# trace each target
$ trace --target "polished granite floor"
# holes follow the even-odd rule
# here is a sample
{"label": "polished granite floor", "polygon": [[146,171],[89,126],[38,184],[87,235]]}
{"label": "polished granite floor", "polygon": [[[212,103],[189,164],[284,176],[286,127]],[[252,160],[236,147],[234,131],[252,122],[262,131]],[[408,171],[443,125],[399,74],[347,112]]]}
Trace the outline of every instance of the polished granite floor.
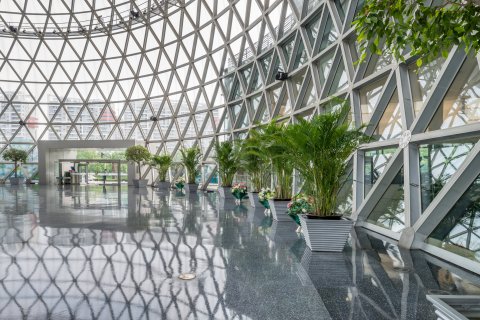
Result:
{"label": "polished granite floor", "polygon": [[[19,187],[0,186],[0,319],[315,319],[435,319],[434,311],[425,296],[430,293],[443,294],[480,294],[480,278],[421,252],[400,250],[394,245],[363,230],[354,230],[348,247],[340,254],[311,253],[297,234],[293,222],[276,223],[264,215],[262,209],[251,208],[247,202],[236,207],[233,203],[222,203],[214,193],[185,196],[174,191],[162,193],[149,189],[143,190],[107,186]],[[181,280],[177,277],[184,272],[193,273],[197,276],[192,280]]]}

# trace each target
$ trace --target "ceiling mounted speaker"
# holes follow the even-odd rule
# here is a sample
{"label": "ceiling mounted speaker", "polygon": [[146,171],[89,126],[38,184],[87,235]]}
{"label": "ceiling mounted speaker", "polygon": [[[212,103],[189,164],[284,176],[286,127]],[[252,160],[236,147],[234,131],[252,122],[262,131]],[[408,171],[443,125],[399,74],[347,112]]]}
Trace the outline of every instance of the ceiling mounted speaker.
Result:
{"label": "ceiling mounted speaker", "polygon": [[276,73],[275,79],[278,80],[283,81],[288,79],[288,73],[284,72],[280,72],[280,71]]}

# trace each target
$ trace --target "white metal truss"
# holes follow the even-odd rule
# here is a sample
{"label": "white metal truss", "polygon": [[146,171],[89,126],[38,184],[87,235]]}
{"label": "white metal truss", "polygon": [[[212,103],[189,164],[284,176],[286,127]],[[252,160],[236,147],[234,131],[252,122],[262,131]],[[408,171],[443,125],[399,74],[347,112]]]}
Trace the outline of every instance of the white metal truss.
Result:
{"label": "white metal truss", "polygon": [[[39,140],[111,140],[126,139],[143,140],[153,153],[167,152],[175,154],[182,146],[199,145],[203,152],[205,169],[202,184],[207,185],[215,171],[212,143],[214,139],[244,138],[250,129],[275,117],[292,123],[297,118],[327,112],[325,105],[333,96],[351,100],[355,125],[367,124],[366,133],[373,137],[373,141],[363,146],[352,158],[353,175],[343,190],[342,208],[348,208],[357,223],[398,241],[402,246],[421,248],[438,255],[454,254],[428,242],[428,238],[480,173],[476,164],[479,156],[480,116],[474,113],[480,98],[480,80],[476,74],[480,59],[466,56],[462,48],[453,47],[448,57],[417,69],[414,58],[406,54],[404,63],[396,61],[389,56],[368,55],[364,64],[354,64],[358,56],[355,33],[351,25],[360,4],[360,0],[285,0],[163,1],[157,0],[135,1],[75,1],[75,8],[65,1],[12,1],[0,9],[0,20],[6,30],[0,29],[0,153],[10,147],[24,148],[30,154],[28,166],[34,171],[37,163],[36,145]],[[424,150],[430,151],[431,171],[449,170],[448,179],[425,204]],[[457,263],[480,273],[478,261],[455,255]],[[12,164],[0,163],[0,179],[11,175]],[[439,143],[453,143],[451,150],[429,150]],[[274,80],[278,71],[288,72],[288,80]],[[371,152],[382,154],[381,161],[371,162]],[[468,148],[454,145],[468,138]],[[478,227],[469,230],[471,236],[479,237]],[[455,162],[451,165],[439,165],[440,161]],[[377,214],[385,224],[373,219]]]}

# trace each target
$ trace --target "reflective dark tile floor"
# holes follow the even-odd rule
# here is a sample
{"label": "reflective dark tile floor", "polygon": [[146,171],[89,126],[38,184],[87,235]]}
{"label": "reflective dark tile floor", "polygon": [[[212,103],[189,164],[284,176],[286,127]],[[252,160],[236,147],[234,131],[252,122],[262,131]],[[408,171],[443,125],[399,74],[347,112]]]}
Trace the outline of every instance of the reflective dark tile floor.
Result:
{"label": "reflective dark tile floor", "polygon": [[[480,279],[419,251],[404,251],[359,229],[353,231],[350,245],[340,254],[311,253],[296,233],[293,222],[274,223],[263,215],[263,210],[251,208],[246,202],[240,206],[220,202],[213,193],[184,196],[173,191],[162,193],[149,189],[141,191],[133,189],[95,186],[85,187],[18,187],[0,186],[0,319],[325,319],[435,319],[433,309],[424,296],[429,293],[460,294],[480,294]],[[198,277],[189,281],[178,279],[178,274],[191,271]]]}

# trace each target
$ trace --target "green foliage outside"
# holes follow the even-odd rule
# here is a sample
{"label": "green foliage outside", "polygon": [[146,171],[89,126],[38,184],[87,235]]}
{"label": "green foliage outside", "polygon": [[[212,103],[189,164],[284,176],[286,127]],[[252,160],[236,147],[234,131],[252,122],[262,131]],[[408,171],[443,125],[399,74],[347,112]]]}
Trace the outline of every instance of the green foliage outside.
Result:
{"label": "green foliage outside", "polygon": [[215,150],[216,154],[215,159],[218,164],[218,170],[221,180],[221,186],[226,187],[231,187],[236,173],[240,168],[240,147],[238,143],[232,141],[228,141],[220,142],[216,141],[215,146]]}
{"label": "green foliage outside", "polygon": [[353,24],[357,34],[357,39],[360,44],[360,61],[364,61],[368,51],[380,55],[382,54],[382,42],[386,43],[384,51],[391,54],[399,61],[403,61],[405,51],[410,49],[412,56],[419,56],[417,62],[418,66],[432,61],[441,55],[446,58],[450,49],[454,44],[465,48],[466,52],[474,51],[477,55],[480,50],[480,0],[451,0],[436,2],[435,6],[426,5],[429,1],[417,0],[365,0],[365,4],[358,14]]}
{"label": "green foliage outside", "polygon": [[187,184],[194,184],[196,176],[200,173],[199,168],[200,163],[202,155],[200,150],[198,146],[195,146],[190,148],[184,148],[180,150],[181,158],[181,162],[185,168],[187,172]]}
{"label": "green foliage outside", "polygon": [[147,148],[144,147],[139,145],[135,145],[137,146],[132,146],[126,149],[125,153],[125,157],[127,161],[133,162],[137,165],[139,177],[140,180],[141,178],[141,166],[145,164],[148,164],[151,158],[151,155]]}
{"label": "green foliage outside", "polygon": [[[78,150],[76,158],[83,160],[90,160],[88,159],[96,160],[100,159],[111,160],[126,160],[124,151],[105,151],[101,152],[94,150]],[[108,173],[117,173],[117,169],[116,164],[98,163],[93,162],[88,164],[88,172],[92,172],[98,175],[105,172]],[[128,164],[124,163],[120,165],[120,171],[123,173],[127,173],[128,169]]]}
{"label": "green foliage outside", "polygon": [[17,175],[18,163],[24,163],[27,161],[28,155],[26,151],[18,149],[12,148],[7,150],[3,153],[3,159],[7,161],[11,161],[14,162],[14,177],[17,178]]}
{"label": "green foliage outside", "polygon": [[168,171],[173,161],[171,156],[166,154],[164,155],[157,155],[153,156],[152,161],[152,165],[157,169],[159,177],[159,181],[161,182],[165,182]]}
{"label": "green foliage outside", "polygon": [[348,165],[347,161],[351,154],[356,151],[361,143],[368,141],[368,137],[363,134],[363,127],[357,128],[351,128],[348,119],[350,107],[346,101],[338,111],[314,116],[310,121],[300,118],[297,123],[288,126],[285,132],[283,146],[293,166],[300,174],[304,180],[306,186],[304,189],[306,194],[312,197],[314,211],[313,214],[321,216],[335,215],[338,194],[345,178]]}

